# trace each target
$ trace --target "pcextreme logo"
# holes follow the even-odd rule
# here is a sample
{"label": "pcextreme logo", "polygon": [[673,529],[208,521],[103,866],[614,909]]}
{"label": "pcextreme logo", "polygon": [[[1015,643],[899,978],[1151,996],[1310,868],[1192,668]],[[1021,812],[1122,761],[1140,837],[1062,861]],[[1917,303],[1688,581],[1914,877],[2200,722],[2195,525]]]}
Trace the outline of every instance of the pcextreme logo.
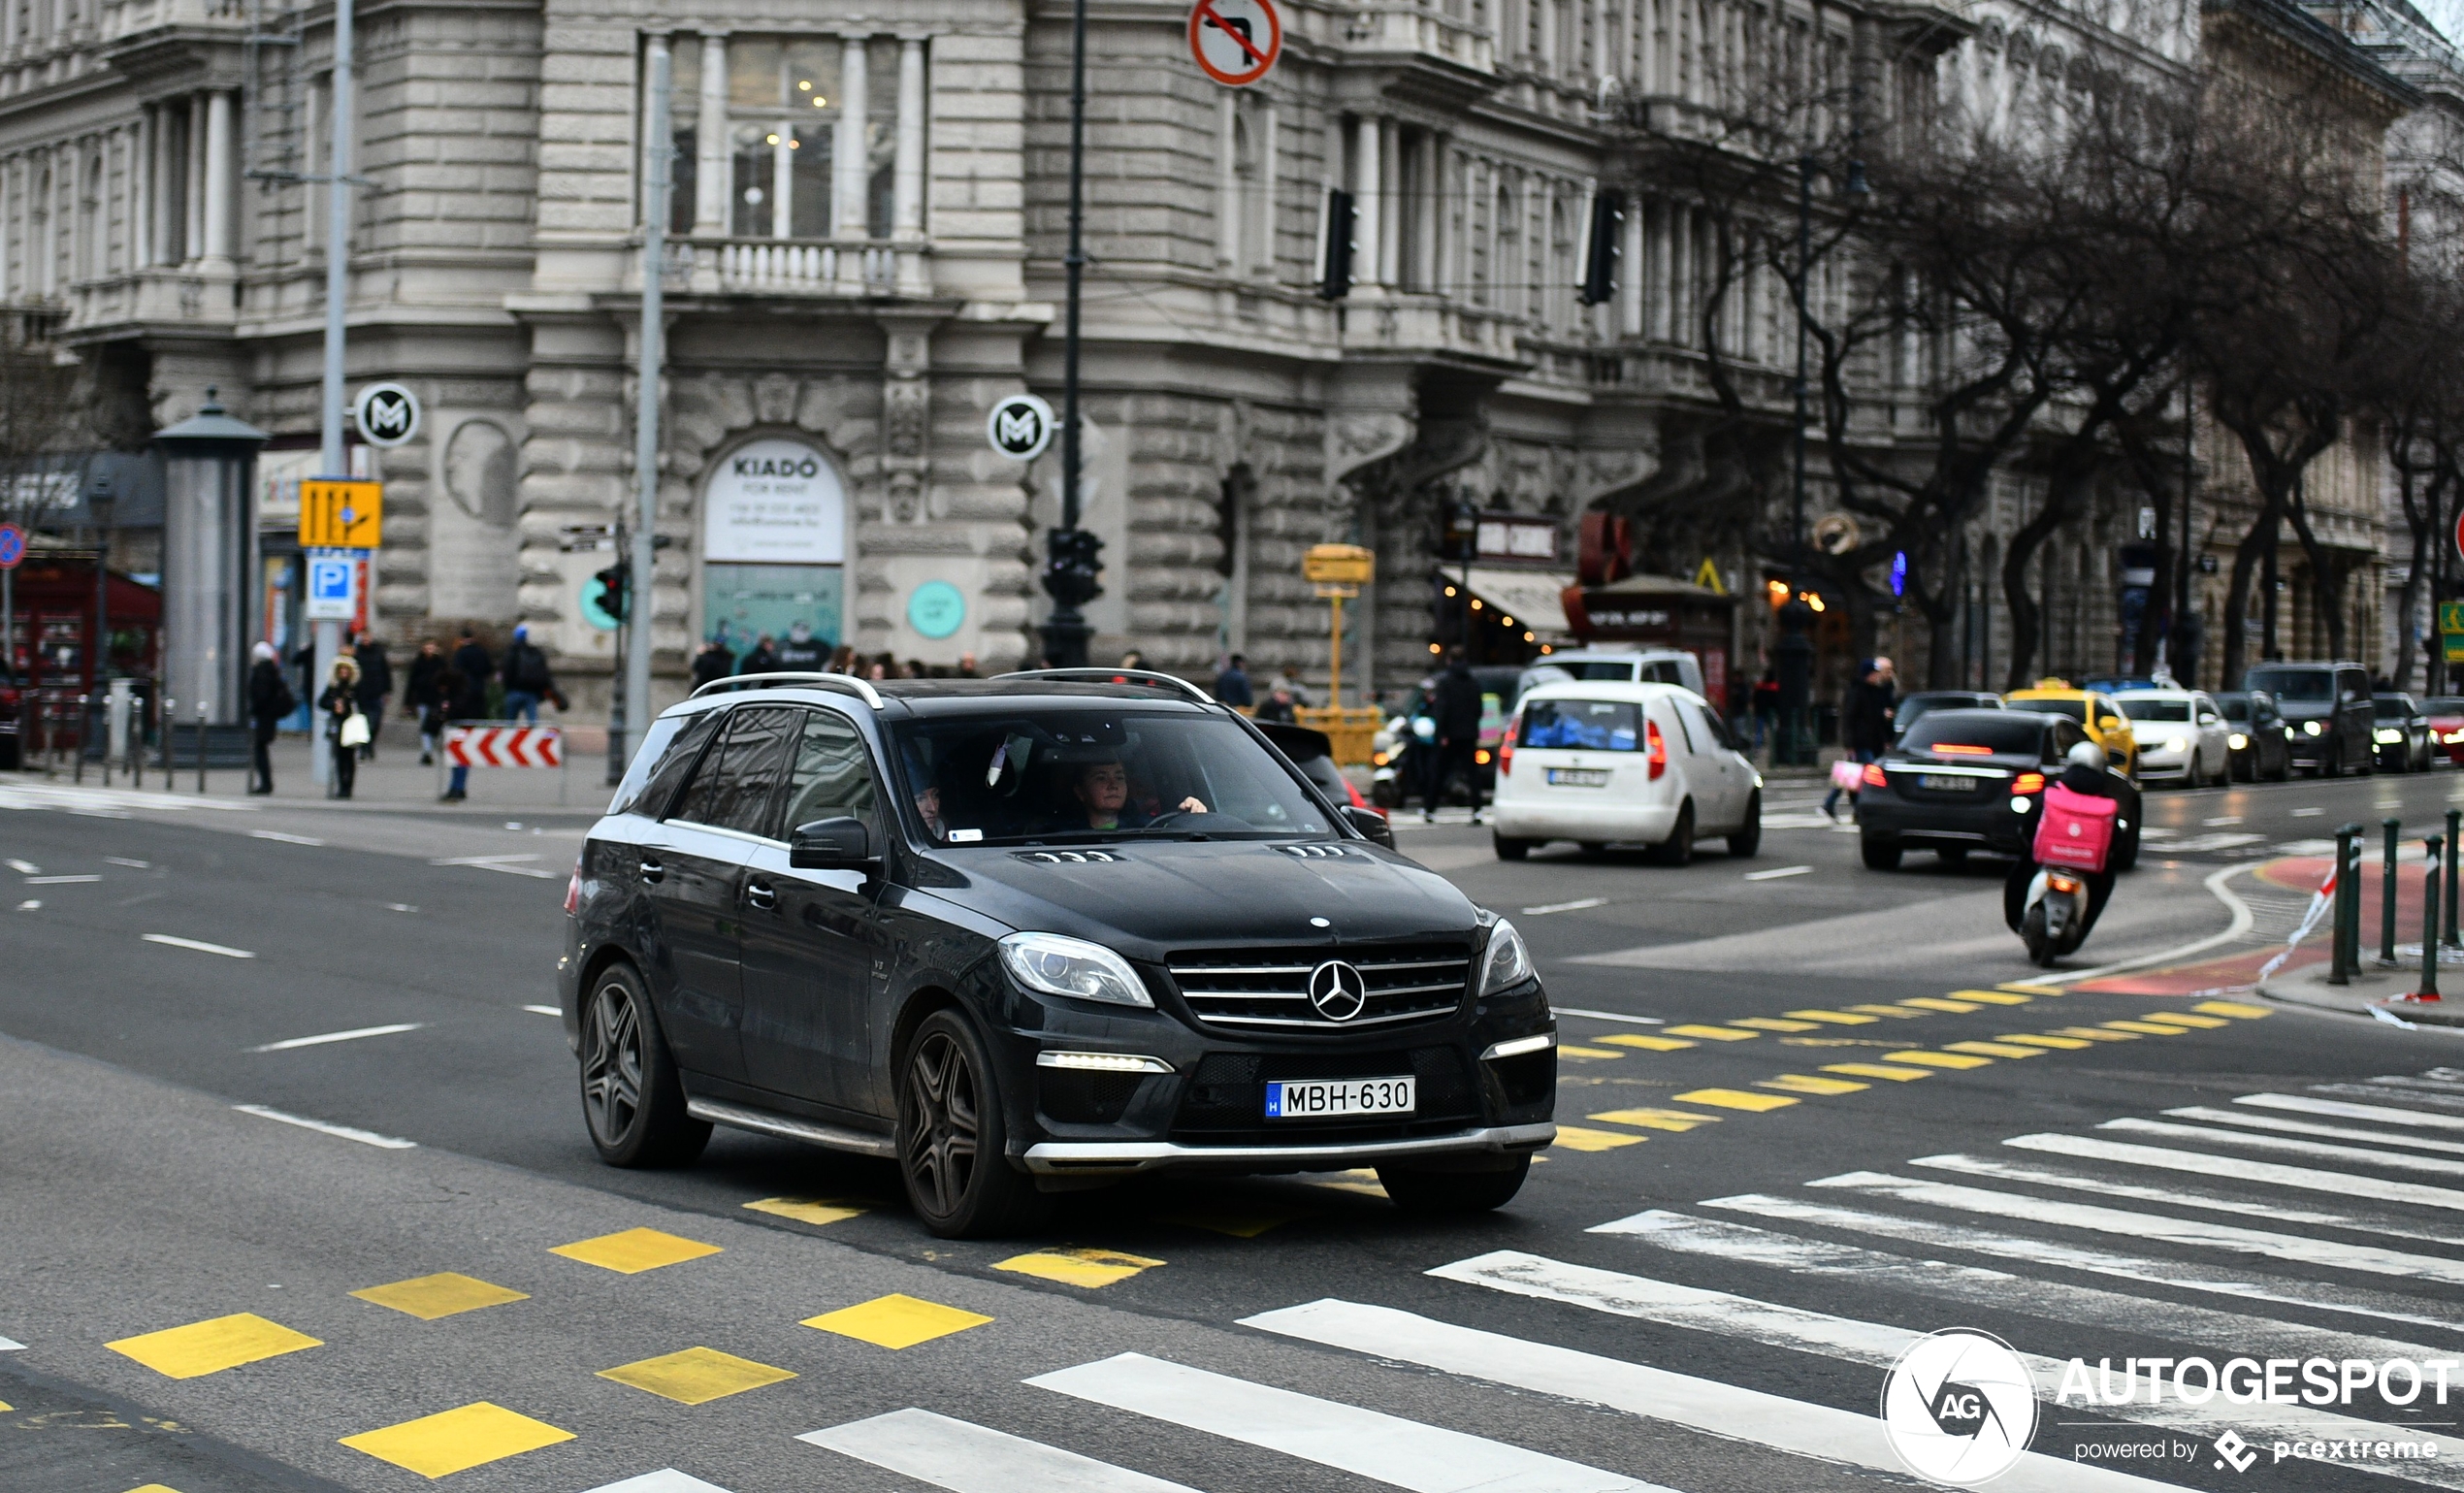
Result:
{"label": "pcextreme logo", "polygon": [[1922,1338],[1905,1351],[1887,1377],[1880,1411],[1892,1447],[1912,1473],[1936,1482],[1966,1487],[1988,1481],[2012,1468],[2026,1451],[2036,1428],[2037,1407],[2034,1382],[2027,1365],[2007,1344],[1990,1334],[1968,1329],[1948,1329]]}

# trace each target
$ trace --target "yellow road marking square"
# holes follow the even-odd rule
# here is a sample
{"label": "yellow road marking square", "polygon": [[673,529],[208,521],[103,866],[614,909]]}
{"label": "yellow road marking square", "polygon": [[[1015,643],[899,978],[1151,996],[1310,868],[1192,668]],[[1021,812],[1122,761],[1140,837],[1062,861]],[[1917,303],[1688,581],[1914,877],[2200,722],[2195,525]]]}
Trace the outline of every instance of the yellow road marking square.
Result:
{"label": "yellow road marking square", "polygon": [[1088,1288],[1101,1287],[1134,1276],[1147,1269],[1165,1265],[1162,1260],[1098,1249],[1062,1249],[1025,1253],[994,1264],[994,1269]]}
{"label": "yellow road marking square", "polygon": [[2102,1042],[2119,1042],[2138,1040],[2135,1035],[2085,1026],[2069,1026],[2054,1029],[2054,1034]]}
{"label": "yellow road marking square", "polygon": [[2070,1051],[2086,1049],[2094,1046],[2092,1042],[2073,1037],[2033,1034],[2006,1034],[1994,1039],[1997,1042],[2050,1050]]}
{"label": "yellow road marking square", "polygon": [[794,1378],[794,1373],[702,1347],[698,1347],[600,1372],[598,1376],[692,1407]]}
{"label": "yellow road marking square", "polygon": [[1592,1114],[1587,1117],[1593,1120],[1677,1133],[1682,1133],[1703,1124],[1719,1122],[1721,1117],[1691,1114],[1683,1111],[1653,1108],[1632,1108]]}
{"label": "yellow road marking square", "polygon": [[2268,1008],[2245,1003],[2220,1000],[2210,1000],[2195,1005],[2192,1010],[2221,1016],[2244,1019],[2261,1019],[2273,1014]]}
{"label": "yellow road marking square", "polygon": [[1607,1151],[1630,1145],[1641,1144],[1648,1138],[1638,1136],[1560,1123],[1554,1144],[1572,1151],[1589,1152]]}
{"label": "yellow road marking square", "polygon": [[1622,1058],[1624,1054],[1611,1049],[1571,1044],[1561,1044],[1556,1051],[1562,1055],[1584,1059],[1600,1059]]}
{"label": "yellow road marking square", "polygon": [[527,1294],[464,1275],[446,1272],[350,1292],[351,1296],[429,1321],[487,1307],[530,1299]]}
{"label": "yellow road marking square", "polygon": [[340,1440],[340,1444],[433,1479],[573,1439],[574,1434],[484,1401]]}
{"label": "yellow road marking square", "polygon": [[1604,1044],[1653,1052],[1667,1052],[1687,1049],[1699,1044],[1690,1040],[1642,1034],[1618,1034],[1597,1039]]}
{"label": "yellow road marking square", "polygon": [[2026,1058],[2043,1055],[2041,1050],[2032,1046],[2017,1045],[1995,1041],[1967,1040],[1945,1044],[1945,1051],[2005,1058]]}
{"label": "yellow road marking square", "polygon": [[1198,1228],[1243,1239],[1255,1238],[1285,1223],[1315,1216],[1313,1210],[1296,1207],[1209,1204],[1190,1208],[1163,1217],[1161,1221]]}
{"label": "yellow road marking square", "polygon": [[2221,1028],[2230,1025],[2229,1022],[2211,1016],[2192,1015],[2188,1013],[2168,1011],[2145,1013],[2142,1019],[2147,1021],[2205,1029]]}
{"label": "yellow road marking square", "polygon": [[627,1230],[554,1248],[549,1252],[624,1274],[635,1274],[721,1252],[723,1249],[647,1227]]}
{"label": "yellow road marking square", "polygon": [[1908,1082],[1931,1076],[1930,1069],[1894,1066],[1884,1064],[1862,1062],[1824,1065],[1823,1072],[1834,1073],[1900,1082]]}
{"label": "yellow road marking square", "polygon": [[1831,1095],[1861,1091],[1871,1086],[1847,1080],[1798,1074],[1783,1074],[1771,1079],[1755,1082],[1755,1087],[1786,1092]]}
{"label": "yellow road marking square", "polygon": [[818,1226],[837,1222],[859,1216],[866,1211],[864,1207],[841,1200],[775,1197],[744,1203],[743,1208]]}
{"label": "yellow road marking square", "polygon": [[1858,1012],[1880,1018],[1884,1017],[1896,1019],[1919,1019],[1923,1013],[1904,1009],[1897,1006],[1869,1003],[1862,1003],[1845,1008],[1852,1012]]}
{"label": "yellow road marking square", "polygon": [[993,1317],[895,1293],[805,1319],[800,1324],[893,1349],[901,1349],[991,1322]]}
{"label": "yellow road marking square", "polygon": [[1665,1029],[1670,1034],[1725,1042],[1749,1040],[1759,1036],[1758,1032],[1734,1026],[1689,1023],[1669,1026]]}
{"label": "yellow road marking square", "polygon": [[2015,1006],[2030,1003],[2031,994],[1980,990],[1962,990],[1949,992],[1946,998],[1994,1005]]}
{"label": "yellow road marking square", "polygon": [[1970,1069],[1990,1065],[1994,1060],[1989,1057],[1961,1054],[1916,1050],[1892,1053],[1885,1055],[1887,1060],[1896,1063],[1909,1063],[1948,1069]]}
{"label": "yellow road marking square", "polygon": [[1899,1001],[1898,1005],[1931,1011],[1958,1014],[1972,1012],[1981,1008],[1975,1003],[1937,997],[1916,997]]}
{"label": "yellow road marking square", "polygon": [[[150,1483],[128,1490],[128,1493],[178,1493],[167,1485],[158,1483]],[[0,1409],[8,1408],[0,1405]]]}
{"label": "yellow road marking square", "polygon": [[1374,1168],[1355,1168],[1340,1172],[1311,1176],[1303,1179],[1311,1185],[1352,1192],[1371,1197],[1384,1199],[1387,1195]]}
{"label": "yellow road marking square", "polygon": [[1695,1090],[1672,1096],[1679,1102],[1756,1113],[1766,1112],[1795,1105],[1799,1100],[1773,1094],[1760,1094],[1737,1089],[1714,1087]]}
{"label": "yellow road marking square", "polygon": [[2184,1034],[2189,1029],[2182,1026],[2143,1021],[2121,1020],[2102,1022],[2101,1026],[2118,1031],[2145,1034],[2177,1035]]}
{"label": "yellow road marking square", "polygon": [[1735,1019],[1731,1024],[1742,1027],[1750,1027],[1768,1031],[1799,1032],[1818,1029],[1817,1023],[1803,1021],[1766,1017],[1751,1017],[1742,1019]]}
{"label": "yellow road marking square", "polygon": [[1845,1025],[1871,1024],[1878,1021],[1875,1017],[1830,1010],[1799,1010],[1786,1013],[1790,1017],[1823,1023]]}
{"label": "yellow road marking square", "polygon": [[172,1379],[182,1379],[196,1378],[322,1345],[322,1341],[298,1332],[251,1313],[242,1313],[107,1343],[105,1347]]}

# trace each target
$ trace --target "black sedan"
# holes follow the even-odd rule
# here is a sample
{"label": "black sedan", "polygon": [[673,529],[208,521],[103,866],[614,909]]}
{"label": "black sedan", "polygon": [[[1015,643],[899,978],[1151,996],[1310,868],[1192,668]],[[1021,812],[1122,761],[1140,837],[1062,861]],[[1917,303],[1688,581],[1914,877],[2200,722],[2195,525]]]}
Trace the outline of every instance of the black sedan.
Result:
{"label": "black sedan", "polygon": [[2292,771],[2291,728],[2285,722],[2271,696],[2263,691],[2222,692],[2212,696],[2228,723],[2228,742],[2231,777],[2239,782],[2286,781]]}
{"label": "black sedan", "polygon": [[2374,694],[2373,756],[2379,768],[2402,772],[2428,771],[2433,762],[2434,741],[2429,717],[2409,694],[2399,693]]}
{"label": "black sedan", "polygon": [[1903,736],[1909,728],[1929,712],[1949,709],[2000,709],[2003,703],[1999,696],[1987,692],[1953,690],[1916,691],[1900,697],[1896,704],[1894,719],[1895,733]]}
{"label": "black sedan", "polygon": [[[1873,869],[1897,869],[1906,848],[1933,849],[1945,861],[1958,862],[1973,850],[2014,857],[2026,854],[2031,843],[2046,782],[2062,770],[2067,752],[2086,737],[2078,724],[2061,717],[2008,710],[1956,709],[1929,712],[1907,730],[1898,745],[1865,767],[1856,812],[1864,864]],[[2115,870],[2130,870],[2139,851],[2140,794],[2124,776],[2114,774],[2121,809],[2112,864]]]}

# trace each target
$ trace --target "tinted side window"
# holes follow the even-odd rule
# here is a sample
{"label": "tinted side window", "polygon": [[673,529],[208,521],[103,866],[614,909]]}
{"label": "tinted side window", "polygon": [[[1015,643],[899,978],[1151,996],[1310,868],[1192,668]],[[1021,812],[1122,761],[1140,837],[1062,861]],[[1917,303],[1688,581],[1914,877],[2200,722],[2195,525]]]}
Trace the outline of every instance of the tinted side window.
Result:
{"label": "tinted side window", "polygon": [[854,725],[827,711],[804,712],[789,776],[785,811],[778,820],[779,828],[764,832],[781,839],[795,827],[827,819],[849,817],[861,821],[876,837],[883,833],[867,746]]}
{"label": "tinted side window", "polygon": [[2370,698],[2369,684],[2366,674],[2359,670],[2339,670],[2337,674],[2337,686],[2340,696],[2346,699],[2356,699],[2367,702]]}
{"label": "tinted side window", "polygon": [[640,780],[620,787],[612,812],[636,812],[654,819],[662,816],[726,712],[712,710],[682,720],[656,721],[632,770],[641,772]]}
{"label": "tinted side window", "polygon": [[786,774],[790,748],[803,712],[780,707],[753,707],[731,711],[726,738],[707,757],[667,817],[755,834],[767,834],[771,810]]}
{"label": "tinted side window", "polygon": [[2072,748],[2088,738],[2080,726],[2066,719],[2057,718],[2052,722],[2051,742],[2049,761],[2058,761],[2065,757]]}

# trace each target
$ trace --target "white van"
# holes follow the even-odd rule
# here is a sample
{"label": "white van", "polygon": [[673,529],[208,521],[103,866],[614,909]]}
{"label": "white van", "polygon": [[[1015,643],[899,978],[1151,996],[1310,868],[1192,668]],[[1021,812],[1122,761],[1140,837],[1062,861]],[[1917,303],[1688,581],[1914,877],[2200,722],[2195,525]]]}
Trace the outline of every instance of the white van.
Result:
{"label": "white van", "polygon": [[1517,698],[1541,685],[1562,682],[1603,680],[1666,683],[1681,687],[1707,700],[1707,693],[1698,655],[1677,649],[1637,649],[1589,648],[1555,652],[1528,665],[1517,681]]}
{"label": "white van", "polygon": [[1731,855],[1749,858],[1759,851],[1762,778],[1700,694],[1671,684],[1580,680],[1540,685],[1524,694],[1501,741],[1493,818],[1493,845],[1500,860],[1522,860],[1535,845],[1569,838],[1593,853],[1614,842],[1651,844],[1663,863],[1685,864],[1698,839],[1725,835]]}

